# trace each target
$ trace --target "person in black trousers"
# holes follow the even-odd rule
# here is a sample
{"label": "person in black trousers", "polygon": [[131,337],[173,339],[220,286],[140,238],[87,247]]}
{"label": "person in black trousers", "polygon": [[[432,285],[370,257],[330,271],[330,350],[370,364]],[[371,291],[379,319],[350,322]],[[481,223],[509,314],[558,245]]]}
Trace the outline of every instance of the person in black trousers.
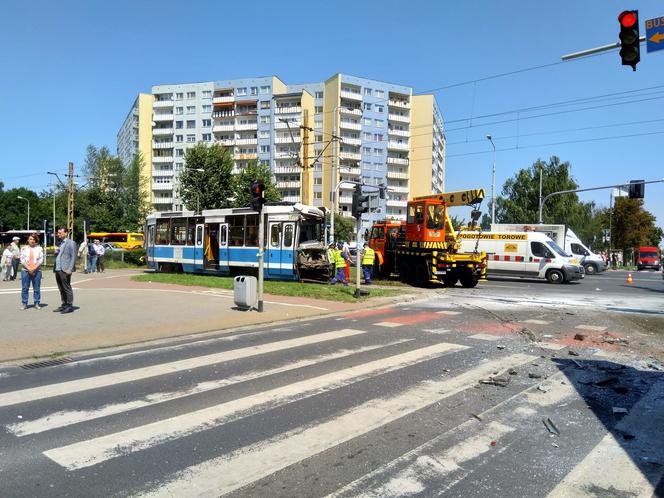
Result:
{"label": "person in black trousers", "polygon": [[62,305],[54,310],[54,312],[69,313],[74,312],[73,303],[73,291],[71,285],[71,276],[75,268],[77,249],[77,245],[72,239],[68,238],[69,232],[66,227],[60,227],[57,232],[58,237],[61,241],[57,251],[54,271],[55,271],[56,280],[61,297]]}

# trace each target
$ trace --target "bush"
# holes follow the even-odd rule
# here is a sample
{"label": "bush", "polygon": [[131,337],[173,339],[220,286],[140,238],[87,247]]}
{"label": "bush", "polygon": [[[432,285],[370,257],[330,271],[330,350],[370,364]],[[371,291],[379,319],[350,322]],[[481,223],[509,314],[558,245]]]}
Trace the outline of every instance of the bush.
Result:
{"label": "bush", "polygon": [[139,248],[141,249],[135,249],[124,253],[124,262],[128,264],[133,265],[140,266],[145,265],[145,259],[146,253],[145,249]]}

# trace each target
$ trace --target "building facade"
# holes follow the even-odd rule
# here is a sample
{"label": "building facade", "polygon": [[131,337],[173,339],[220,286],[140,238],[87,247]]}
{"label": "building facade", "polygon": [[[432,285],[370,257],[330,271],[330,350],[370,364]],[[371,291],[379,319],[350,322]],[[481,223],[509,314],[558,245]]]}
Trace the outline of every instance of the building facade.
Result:
{"label": "building facade", "polygon": [[[350,216],[353,190],[357,181],[370,186],[387,185],[386,199],[381,200],[377,211],[363,216],[363,226],[369,226],[372,221],[385,218],[406,219],[406,201],[413,196],[444,191],[445,178],[445,140],[442,117],[433,95],[414,95],[410,87],[346,75],[336,74],[324,82],[288,85],[275,76],[187,84],[157,85],[152,88],[151,147],[151,201],[155,210],[182,210],[178,178],[183,168],[186,149],[200,142],[221,144],[232,152],[236,174],[253,159],[271,167],[276,187],[286,201],[298,201],[318,206],[331,207],[331,191],[339,186],[335,200],[337,212]],[[125,123],[118,137],[118,152],[123,157],[129,154]],[[379,191],[368,186],[364,192]]]}

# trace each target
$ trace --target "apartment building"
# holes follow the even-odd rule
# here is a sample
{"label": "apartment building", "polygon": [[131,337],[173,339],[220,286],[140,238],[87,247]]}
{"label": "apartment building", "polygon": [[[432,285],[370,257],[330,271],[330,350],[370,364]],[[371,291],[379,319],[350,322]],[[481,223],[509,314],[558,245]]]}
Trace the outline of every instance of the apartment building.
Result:
{"label": "apartment building", "polygon": [[[155,210],[179,210],[183,208],[180,198],[178,180],[187,148],[199,142],[219,143],[228,148],[234,159],[234,171],[238,172],[253,159],[270,166],[276,186],[286,201],[297,201],[330,208],[330,193],[343,179],[368,185],[387,185],[388,192],[377,213],[363,216],[363,225],[369,226],[372,220],[387,218],[406,219],[406,201],[413,196],[443,191],[445,179],[445,141],[442,116],[432,95],[413,95],[411,87],[340,74],[336,74],[324,82],[288,85],[275,76],[187,84],[157,85],[152,88],[153,99],[151,157],[151,200]],[[336,210],[350,216],[353,185],[341,183],[336,199]]]}

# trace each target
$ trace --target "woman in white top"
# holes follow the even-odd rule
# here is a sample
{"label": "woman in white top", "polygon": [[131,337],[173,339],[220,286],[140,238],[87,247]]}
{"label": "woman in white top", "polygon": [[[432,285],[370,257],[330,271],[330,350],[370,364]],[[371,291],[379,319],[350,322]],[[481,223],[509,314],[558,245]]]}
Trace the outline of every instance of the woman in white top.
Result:
{"label": "woman in white top", "polygon": [[10,247],[9,243],[5,244],[5,245],[0,264],[2,271],[2,281],[9,281],[13,273],[12,261],[13,257]]}
{"label": "woman in white top", "polygon": [[28,304],[30,283],[32,283],[33,291],[34,305],[35,309],[41,309],[40,302],[40,287],[42,275],[41,267],[43,260],[43,250],[39,243],[39,236],[36,232],[28,237],[28,245],[21,249],[20,261],[22,266],[22,291],[21,295],[22,303],[22,309],[28,309]]}

